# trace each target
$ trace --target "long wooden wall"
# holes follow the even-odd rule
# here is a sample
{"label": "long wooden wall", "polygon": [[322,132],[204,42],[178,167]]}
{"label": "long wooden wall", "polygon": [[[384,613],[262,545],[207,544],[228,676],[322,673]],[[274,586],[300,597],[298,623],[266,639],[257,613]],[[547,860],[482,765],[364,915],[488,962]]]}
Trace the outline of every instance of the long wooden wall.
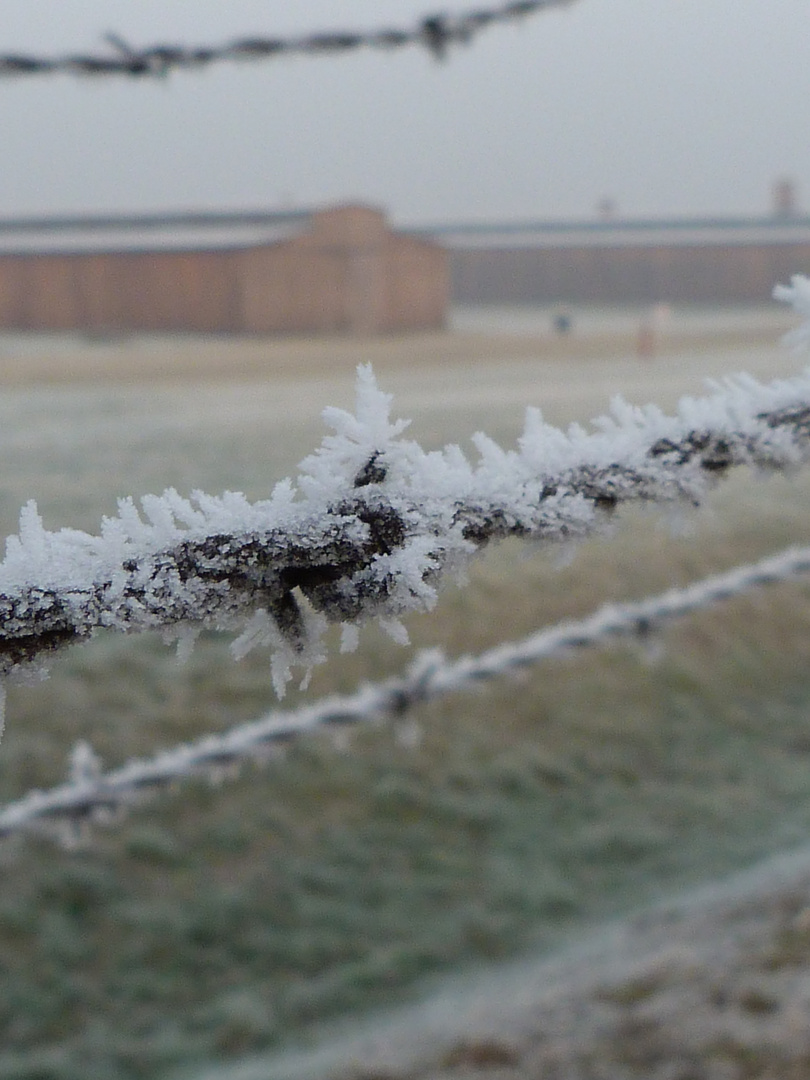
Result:
{"label": "long wooden wall", "polygon": [[68,255],[0,256],[0,327],[27,330],[79,330],[89,332],[129,330],[158,331],[185,329],[217,331],[238,329],[238,298],[235,293],[232,257],[227,253],[113,253]]}
{"label": "long wooden wall", "polygon": [[445,324],[450,292],[450,276],[448,260],[444,252],[436,246],[410,237],[389,235],[386,244],[382,329],[392,332],[406,330],[414,325],[425,328],[441,328]]}
{"label": "long wooden wall", "polygon": [[524,304],[572,302],[603,304],[655,303],[660,301],[690,304],[757,304],[769,301],[775,282],[788,280],[793,273],[810,273],[810,244],[804,243],[639,247],[607,247],[450,250],[450,269],[453,301],[464,304]]}
{"label": "long wooden wall", "polygon": [[443,326],[450,296],[446,253],[439,245],[391,232],[381,212],[361,207],[344,207],[313,214],[311,229],[294,239],[264,246],[226,251],[183,251],[0,255],[0,329],[96,332],[167,331],[262,333],[333,333],[366,334]]}

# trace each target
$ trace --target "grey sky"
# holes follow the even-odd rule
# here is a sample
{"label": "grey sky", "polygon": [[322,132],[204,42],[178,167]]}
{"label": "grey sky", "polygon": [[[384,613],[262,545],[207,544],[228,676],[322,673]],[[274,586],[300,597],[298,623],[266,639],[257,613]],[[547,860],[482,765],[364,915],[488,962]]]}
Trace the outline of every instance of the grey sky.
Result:
{"label": "grey sky", "polygon": [[[268,207],[360,199],[383,205],[399,223],[475,220],[589,218],[601,197],[612,196],[626,216],[768,212],[772,181],[781,174],[795,178],[803,208],[810,208],[810,11],[808,0],[578,0],[572,6],[535,15],[525,22],[490,29],[440,65],[418,50],[227,64],[157,82],[48,76],[0,81],[0,216],[107,210]],[[476,4],[468,0],[147,0],[4,0],[1,51],[100,51],[102,33],[113,29],[137,46],[167,41],[214,43],[244,34],[405,25],[434,10],[458,12]]]}

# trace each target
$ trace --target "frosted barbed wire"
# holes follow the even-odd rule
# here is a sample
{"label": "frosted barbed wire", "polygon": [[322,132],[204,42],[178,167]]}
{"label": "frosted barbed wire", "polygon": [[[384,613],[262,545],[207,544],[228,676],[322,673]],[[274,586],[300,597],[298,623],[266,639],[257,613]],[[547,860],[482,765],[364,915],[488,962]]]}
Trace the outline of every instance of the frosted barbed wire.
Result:
{"label": "frosted barbed wire", "polygon": [[0,837],[59,822],[80,823],[99,814],[123,808],[145,796],[185,780],[262,756],[301,735],[384,717],[400,718],[415,705],[569,652],[624,637],[646,638],[671,621],[766,584],[782,582],[810,572],[810,547],[788,549],[776,555],[637,602],[605,605],[587,618],[563,622],[515,642],[504,643],[475,656],[448,661],[438,649],[421,652],[404,676],[365,686],[352,695],[335,695],[291,712],[274,711],[259,719],[159,754],[150,760],[135,761],[103,774],[99,760],[86,743],[78,743],[71,757],[70,782],[48,791],[35,791],[0,809]]}
{"label": "frosted barbed wire", "polygon": [[798,313],[802,315],[805,321],[799,328],[790,332],[783,337],[783,343],[791,347],[804,348],[810,341],[810,279],[802,275],[792,275],[790,286],[778,284],[773,291],[774,299],[791,304]]}
{"label": "frosted barbed wire", "polygon": [[33,502],[22,510],[19,535],[10,537],[0,571],[0,676],[35,666],[49,654],[106,628],[128,633],[157,629],[182,642],[204,627],[237,632],[233,650],[237,658],[258,644],[271,647],[273,683],[280,695],[295,665],[307,670],[324,658],[322,635],[329,622],[356,625],[373,618],[400,640],[408,637],[397,620],[404,612],[432,609],[440,581],[488,542],[512,535],[556,544],[592,533],[624,504],[700,500],[707,488],[737,465],[782,470],[810,460],[810,373],[764,385],[744,376],[718,384],[708,398],[683,400],[676,415],[668,418],[655,406],[633,407],[619,400],[588,432],[576,424],[565,431],[544,424],[538,410],[530,410],[517,450],[505,451],[482,433],[472,439],[481,459],[473,465],[456,445],[428,453],[402,435],[407,422],[389,419],[390,398],[378,389],[369,367],[359,369],[356,415],[330,407],[323,415],[334,431],[303,464],[296,483],[281,481],[268,500],[250,504],[240,492],[182,498],[174,491],[141,499],[143,518],[131,499],[121,501],[118,517],[104,519],[99,537],[74,530],[46,531]]}
{"label": "frosted barbed wire", "polygon": [[159,44],[140,49],[133,47],[116,34],[107,34],[106,39],[115,51],[111,54],[77,54],[49,57],[35,56],[17,52],[0,54],[0,76],[50,74],[61,73],[87,75],[164,76],[176,69],[199,69],[221,61],[263,60],[288,55],[333,55],[361,49],[392,50],[419,45],[438,58],[443,58],[452,46],[468,43],[483,30],[489,27],[527,17],[548,8],[566,6],[574,0],[517,0],[495,7],[474,9],[454,16],[441,13],[424,16],[415,27],[407,29],[385,28],[367,32],[343,30],[312,33],[290,38],[256,36],[234,40],[218,46],[185,46],[173,44]]}

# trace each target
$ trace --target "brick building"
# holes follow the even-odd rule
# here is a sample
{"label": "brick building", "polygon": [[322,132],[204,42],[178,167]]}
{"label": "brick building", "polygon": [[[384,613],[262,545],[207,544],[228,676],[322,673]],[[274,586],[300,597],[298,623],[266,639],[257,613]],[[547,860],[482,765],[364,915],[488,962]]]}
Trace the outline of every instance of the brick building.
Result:
{"label": "brick building", "polygon": [[469,305],[572,303],[601,304],[631,304],[665,302],[684,304],[759,304],[769,301],[774,283],[788,280],[794,272],[810,273],[810,216],[776,215],[765,219],[737,219],[612,221],[447,227],[430,232],[449,252],[453,302]]}
{"label": "brick building", "polygon": [[348,205],[317,211],[278,213],[190,213],[165,215],[13,220],[0,221],[0,329],[99,333],[173,331],[250,334],[305,333],[373,334],[442,327],[446,316],[449,288],[446,252],[432,240],[391,230],[383,213],[369,207]]}

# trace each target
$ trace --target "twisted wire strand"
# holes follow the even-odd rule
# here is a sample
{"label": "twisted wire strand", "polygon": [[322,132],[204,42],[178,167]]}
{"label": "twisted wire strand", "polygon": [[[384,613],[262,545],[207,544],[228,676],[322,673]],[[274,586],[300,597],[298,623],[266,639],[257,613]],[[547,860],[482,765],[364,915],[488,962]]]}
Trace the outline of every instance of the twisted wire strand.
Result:
{"label": "twisted wire strand", "polygon": [[374,617],[391,627],[404,612],[432,608],[439,580],[490,542],[510,536],[558,544],[594,532],[626,504],[683,501],[696,505],[709,487],[740,465],[769,471],[790,469],[810,461],[810,373],[763,386],[749,379],[719,387],[711,397],[683,402],[678,417],[623,405],[593,433],[574,427],[563,433],[530,413],[518,450],[505,451],[481,434],[475,441],[482,460],[473,466],[455,446],[427,454],[415,443],[397,438],[404,425],[388,421],[389,396],[378,391],[370,369],[360,369],[357,416],[330,409],[336,431],[304,465],[298,488],[280,483],[270,500],[252,504],[236,492],[216,498],[196,492],[193,504],[173,491],[142,498],[143,520],[131,500],[121,500],[119,517],[104,520],[100,537],[72,530],[46,531],[32,502],[21,513],[19,536],[8,538],[6,559],[0,565],[0,676],[15,674],[104,628],[130,633],[156,629],[183,639],[205,627],[243,632],[234,644],[237,657],[259,643],[273,649],[274,682],[281,693],[294,665],[310,667],[324,657],[320,642],[327,623],[355,624]]}
{"label": "twisted wire strand", "polygon": [[517,0],[497,7],[474,9],[455,16],[443,14],[427,15],[411,29],[383,28],[368,32],[341,30],[314,33],[290,38],[259,36],[237,39],[218,46],[186,46],[174,44],[159,44],[140,49],[135,48],[112,32],[104,37],[114,51],[109,54],[75,54],[47,57],[15,52],[0,54],[0,77],[64,73],[73,75],[149,77],[165,76],[174,70],[204,68],[223,61],[264,60],[289,55],[336,55],[363,49],[391,51],[413,46],[424,48],[437,59],[443,59],[452,47],[469,43],[483,30],[497,24],[515,21],[549,8],[565,6],[574,0]]}
{"label": "twisted wire strand", "polygon": [[273,710],[260,719],[158,754],[150,759],[133,761],[109,772],[103,772],[98,758],[86,743],[77,744],[71,759],[71,780],[48,791],[33,791],[0,809],[0,837],[65,823],[73,827],[109,814],[192,777],[223,771],[246,760],[262,758],[304,734],[382,718],[399,720],[417,704],[476,685],[561,654],[623,638],[647,639],[650,634],[672,621],[764,585],[790,580],[810,573],[810,547],[792,548],[761,560],[637,602],[605,605],[584,619],[563,622],[515,642],[503,643],[478,655],[449,660],[438,650],[422,651],[403,676],[365,686],[352,695],[335,695],[294,711]]}

